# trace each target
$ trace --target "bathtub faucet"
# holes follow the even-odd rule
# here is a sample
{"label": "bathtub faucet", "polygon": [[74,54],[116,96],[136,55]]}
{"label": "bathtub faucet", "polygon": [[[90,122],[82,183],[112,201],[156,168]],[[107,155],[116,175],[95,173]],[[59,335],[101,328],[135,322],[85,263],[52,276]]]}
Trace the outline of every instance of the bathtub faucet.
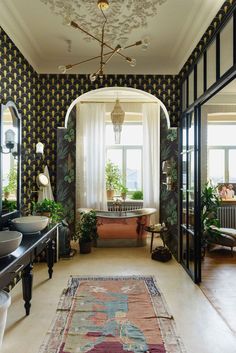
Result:
{"label": "bathtub faucet", "polygon": [[122,200],[116,199],[114,203],[113,204],[115,208],[116,211],[119,211],[119,216],[123,215],[122,214]]}

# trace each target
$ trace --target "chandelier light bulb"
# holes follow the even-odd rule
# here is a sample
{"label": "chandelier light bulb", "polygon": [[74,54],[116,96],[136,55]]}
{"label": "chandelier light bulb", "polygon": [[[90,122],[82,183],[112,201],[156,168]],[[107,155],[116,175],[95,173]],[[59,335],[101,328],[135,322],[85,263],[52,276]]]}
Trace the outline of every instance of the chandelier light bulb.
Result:
{"label": "chandelier light bulb", "polygon": [[59,71],[61,71],[61,73],[65,74],[67,71],[67,69],[65,65],[61,65],[59,66],[58,67]]}
{"label": "chandelier light bulb", "polygon": [[129,62],[131,67],[135,67],[136,65],[136,59],[132,58],[130,62]]}
{"label": "chandelier light bulb", "polygon": [[108,9],[109,5],[109,4],[108,0],[98,0],[97,5],[99,9],[103,11]]}
{"label": "chandelier light bulb", "polygon": [[91,82],[94,82],[95,81],[97,76],[95,75],[97,74],[93,73],[91,74],[90,74],[89,78]]}
{"label": "chandelier light bulb", "polygon": [[150,41],[149,37],[145,37],[142,41],[142,45],[141,46],[142,50],[146,51],[149,45],[150,45]]}

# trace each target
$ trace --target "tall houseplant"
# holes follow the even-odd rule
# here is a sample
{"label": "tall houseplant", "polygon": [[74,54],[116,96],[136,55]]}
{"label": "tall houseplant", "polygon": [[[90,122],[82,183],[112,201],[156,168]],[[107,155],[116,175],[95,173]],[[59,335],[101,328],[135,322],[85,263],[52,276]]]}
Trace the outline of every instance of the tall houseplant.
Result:
{"label": "tall houseplant", "polygon": [[217,217],[217,210],[220,205],[221,201],[216,187],[211,184],[211,182],[208,182],[208,184],[207,182],[202,190],[201,197],[201,217],[202,239],[202,245],[205,246],[207,242],[207,237],[213,237],[217,235],[217,231],[215,230],[213,231],[212,227],[220,228],[220,222],[218,218]]}
{"label": "tall houseplant", "polygon": [[81,212],[79,221],[77,222],[76,227],[76,231],[74,236],[74,240],[79,240],[80,249],[80,253],[84,254],[89,253],[91,252],[92,242],[96,240],[98,238],[97,227],[97,218],[95,210],[91,210],[87,212]]}
{"label": "tall houseplant", "polygon": [[109,159],[106,164],[105,171],[106,183],[107,197],[108,199],[112,199],[114,195],[115,190],[118,190],[121,182],[121,176],[120,171],[118,165],[114,164]]}

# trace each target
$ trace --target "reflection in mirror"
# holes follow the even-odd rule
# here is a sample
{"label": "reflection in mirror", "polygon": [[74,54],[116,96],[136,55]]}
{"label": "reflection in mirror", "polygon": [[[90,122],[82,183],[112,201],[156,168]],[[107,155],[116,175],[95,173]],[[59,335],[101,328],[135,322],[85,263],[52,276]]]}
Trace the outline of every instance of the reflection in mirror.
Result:
{"label": "reflection in mirror", "polygon": [[18,118],[15,113],[15,110],[11,107],[7,107],[2,111],[1,122],[1,166],[2,172],[1,176],[2,198],[2,212],[3,214],[11,212],[17,210],[18,204],[18,161],[19,139],[19,122]]}
{"label": "reflection in mirror", "polygon": [[236,156],[236,142],[235,138],[236,134],[236,80],[234,80],[214,96],[202,106],[201,122],[202,126],[202,142],[201,146],[202,154],[201,158],[202,162],[201,168],[202,174],[202,186],[210,179],[215,185],[226,184],[232,184],[236,194],[236,164],[235,160]]}

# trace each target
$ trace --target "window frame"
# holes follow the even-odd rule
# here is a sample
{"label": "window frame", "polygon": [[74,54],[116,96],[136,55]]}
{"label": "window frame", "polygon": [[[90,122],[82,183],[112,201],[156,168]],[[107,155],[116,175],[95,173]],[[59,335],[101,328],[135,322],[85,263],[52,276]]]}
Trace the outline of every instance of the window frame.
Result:
{"label": "window frame", "polygon": [[[126,185],[126,178],[127,158],[127,151],[130,150],[140,150],[141,154],[141,186],[140,190],[143,190],[143,143],[139,145],[129,145],[119,144],[105,145],[106,160],[107,162],[107,158],[108,150],[114,150],[118,149],[122,151],[122,169],[121,173],[122,179],[122,183],[125,187]],[[139,125],[143,126],[143,125],[142,121],[134,122],[136,121],[132,122],[126,122],[122,125]],[[128,191],[128,195],[133,193],[133,192],[137,190],[129,189]],[[106,121],[105,125],[112,125],[112,123]]]}

